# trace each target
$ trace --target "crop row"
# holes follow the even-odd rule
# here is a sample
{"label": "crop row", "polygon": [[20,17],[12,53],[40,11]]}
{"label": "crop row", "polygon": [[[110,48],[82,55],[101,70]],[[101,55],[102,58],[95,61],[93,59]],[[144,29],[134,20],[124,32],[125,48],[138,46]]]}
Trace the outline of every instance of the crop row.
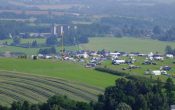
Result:
{"label": "crop row", "polygon": [[95,100],[93,99],[97,97],[97,94],[95,94],[92,92],[85,90],[81,88],[77,88],[75,87],[76,85],[73,86],[71,85],[66,84],[62,82],[61,83],[58,81],[50,81],[40,78],[23,77],[19,76],[14,76],[10,75],[12,76],[5,76],[9,78],[10,77],[11,79],[11,77],[16,80],[16,78],[20,78],[20,81],[22,81],[21,79],[25,80],[22,82],[30,81],[44,84],[49,86],[53,86],[54,87],[63,89],[63,90],[71,92],[76,94],[77,91],[79,93],[77,94],[82,94],[84,96],[92,96],[92,99],[88,99],[91,100]]}
{"label": "crop row", "polygon": [[15,73],[9,72],[0,72],[0,98],[2,97],[6,97],[8,98],[7,101],[0,101],[0,103],[3,102],[8,104],[13,102],[14,101],[22,101],[26,100],[33,103],[38,103],[46,101],[47,99],[48,98],[56,94],[62,95],[66,95],[71,98],[76,100],[83,101],[96,101],[97,99],[97,95],[103,93],[103,90],[102,90],[98,88],[83,84],[80,84],[76,82],[72,82],[67,80],[47,77],[30,75],[26,74]]}

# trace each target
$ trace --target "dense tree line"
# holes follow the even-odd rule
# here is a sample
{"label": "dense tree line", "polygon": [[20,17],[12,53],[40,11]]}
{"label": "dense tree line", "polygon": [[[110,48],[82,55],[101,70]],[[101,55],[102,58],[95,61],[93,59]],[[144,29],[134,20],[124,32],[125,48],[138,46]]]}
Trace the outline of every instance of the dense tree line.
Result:
{"label": "dense tree line", "polygon": [[54,46],[58,45],[58,41],[57,37],[48,37],[47,39],[46,37],[46,41],[45,44],[49,46]]}
{"label": "dense tree line", "polygon": [[174,50],[171,46],[167,45],[169,46],[166,46],[165,51],[166,54],[171,54],[175,55],[175,47]]}
{"label": "dense tree line", "polygon": [[154,27],[152,33],[153,31],[153,36],[152,37],[153,39],[157,39],[163,41],[175,41],[175,35],[174,37],[175,33],[175,27],[172,27],[167,29],[163,29],[163,28],[159,26],[156,26]]}
{"label": "dense tree line", "polygon": [[0,24],[0,39],[6,39],[10,37],[10,33],[12,36],[17,36],[21,33],[36,32],[38,33],[43,32],[48,32],[49,28],[48,27],[34,26],[28,25],[27,23],[14,21],[2,21],[1,19]]}
{"label": "dense tree line", "polygon": [[103,18],[100,20],[100,24],[106,25],[110,27],[107,33],[111,33],[113,36],[120,37],[124,36],[133,37],[145,38],[146,37],[163,41],[175,41],[175,27],[169,27],[158,25],[157,24],[152,22],[148,20],[132,18],[122,17],[106,17],[108,18]]}
{"label": "dense tree line", "polygon": [[50,54],[56,54],[57,52],[55,47],[50,47],[52,48],[39,49],[39,53],[38,51],[39,54],[45,54],[43,55]]}
{"label": "dense tree line", "polygon": [[84,102],[80,102],[69,99],[65,96],[54,96],[50,98],[49,98],[46,103],[42,104],[32,104],[26,101],[22,102],[14,102],[12,103],[10,108],[6,107],[0,106],[0,110],[93,110],[92,106],[89,104]]}
{"label": "dense tree line", "polygon": [[121,110],[119,109],[118,109],[121,105],[128,109],[123,109],[126,110],[169,110],[170,105],[171,105],[175,104],[175,90],[174,86],[175,86],[172,80],[173,79],[168,78],[166,82],[167,83],[163,83],[158,79],[155,84],[154,82],[153,84],[144,80],[145,81],[137,80],[127,80],[123,78],[122,79],[118,79],[115,86],[109,87],[106,89],[104,95],[99,96],[98,102],[95,106],[95,110]]}

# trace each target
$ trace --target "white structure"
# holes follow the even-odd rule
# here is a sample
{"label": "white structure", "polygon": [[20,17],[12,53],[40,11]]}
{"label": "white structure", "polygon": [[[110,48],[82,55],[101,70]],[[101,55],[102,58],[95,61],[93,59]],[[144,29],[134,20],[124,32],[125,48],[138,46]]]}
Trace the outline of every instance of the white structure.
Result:
{"label": "white structure", "polygon": [[169,58],[173,59],[175,57],[171,54],[166,54],[166,57]]}
{"label": "white structure", "polygon": [[114,60],[114,64],[124,64],[125,62],[125,60]]}
{"label": "white structure", "polygon": [[153,52],[150,52],[148,55],[148,57],[153,57],[154,53],[153,55]]}
{"label": "white structure", "polygon": [[167,73],[168,72],[159,70],[155,70],[150,73],[154,75],[158,76],[156,75],[162,75],[160,74],[164,75],[167,75]]}
{"label": "white structure", "polygon": [[155,60],[164,60],[164,57],[156,56],[158,57],[154,57]]}
{"label": "white structure", "polygon": [[86,52],[82,54],[78,54],[77,57],[81,57],[87,59],[85,58],[89,58],[89,54],[88,56],[87,52]]}
{"label": "white structure", "polygon": [[47,59],[51,59],[53,57],[49,55],[46,55],[45,58]]}
{"label": "white structure", "polygon": [[110,56],[120,56],[120,53],[119,52],[113,53],[111,51]]}
{"label": "white structure", "polygon": [[151,74],[155,75],[158,76],[156,75],[161,75],[161,71],[159,70],[155,70],[151,72]]}

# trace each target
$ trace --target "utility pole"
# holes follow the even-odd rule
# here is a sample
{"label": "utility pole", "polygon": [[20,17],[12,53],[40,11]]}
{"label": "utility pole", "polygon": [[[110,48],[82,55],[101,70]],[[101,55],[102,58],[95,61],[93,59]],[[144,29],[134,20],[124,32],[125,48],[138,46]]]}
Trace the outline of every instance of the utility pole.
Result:
{"label": "utility pole", "polygon": [[78,52],[80,50],[79,45],[77,34],[77,26],[74,26],[74,28],[76,39],[75,37],[76,41],[76,44],[78,48]]}
{"label": "utility pole", "polygon": [[64,33],[63,26],[61,26],[61,34],[62,42],[61,40],[62,44],[61,48],[62,54],[63,57],[64,53]]}

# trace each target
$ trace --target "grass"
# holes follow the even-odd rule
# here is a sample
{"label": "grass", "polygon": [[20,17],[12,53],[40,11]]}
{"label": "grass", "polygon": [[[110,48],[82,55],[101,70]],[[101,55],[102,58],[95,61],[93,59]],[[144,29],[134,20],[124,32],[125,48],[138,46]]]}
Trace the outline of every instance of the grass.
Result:
{"label": "grass", "polygon": [[[90,42],[86,44],[80,44],[80,49],[93,50],[100,50],[104,49],[108,50],[115,51],[133,52],[141,52],[145,53],[154,52],[164,53],[165,47],[168,45],[172,46],[172,48],[175,48],[175,43],[173,42],[165,42],[156,40],[148,39],[130,38],[127,37],[123,38],[105,37],[99,37],[95,38],[89,38]],[[0,53],[7,52],[7,51],[14,52],[22,52],[28,54],[28,55],[37,54],[39,50],[39,48],[25,48],[9,46],[5,46],[7,47],[0,47]],[[40,44],[44,44],[45,43],[45,39],[41,38],[33,38],[29,39],[21,39],[21,43],[30,43],[35,40]],[[76,46],[65,46],[64,48],[67,50],[78,50],[78,47]],[[9,39],[7,40],[1,40],[0,43],[3,43],[7,41],[9,44],[13,41]],[[57,51],[58,53],[61,49],[61,47],[57,47]]]}
{"label": "grass", "polygon": [[100,50],[104,49],[114,51],[118,50],[116,51],[133,52],[144,52],[142,53],[155,52],[164,53],[165,47],[168,45],[173,46],[171,47],[175,48],[175,43],[173,42],[164,42],[156,40],[148,39],[131,38],[126,37],[122,38],[106,37],[100,37],[102,38],[96,37],[96,38],[92,38],[88,39],[91,41],[87,44],[83,44],[79,45],[84,49],[99,50]]}
{"label": "grass", "polygon": [[[35,40],[36,40],[38,44],[42,44],[45,43],[45,39],[43,38],[31,38],[25,39],[21,38],[21,42],[22,44],[25,43],[31,43]],[[14,41],[11,39],[7,39],[5,40],[0,40],[0,43],[5,43],[6,41],[9,45],[10,44]]]}
{"label": "grass", "polygon": [[6,46],[4,47],[0,47],[0,53],[2,53],[6,52],[4,53],[9,52],[20,52],[24,53],[28,55],[30,55],[38,53],[39,49],[40,48],[25,48],[10,46]]}
{"label": "grass", "polygon": [[93,86],[78,82],[79,81],[73,81],[59,78],[47,77],[49,76],[34,75],[23,73],[13,72],[0,70],[0,99],[4,99],[2,100],[0,100],[0,104],[3,105],[8,106],[14,101],[22,101],[26,100],[33,104],[46,102],[47,99],[52,96],[56,94],[63,95],[65,95],[72,99],[79,101],[83,101],[87,102],[92,101],[97,101],[97,98],[98,94],[102,94],[104,90],[98,87]]}
{"label": "grass", "polygon": [[0,61],[0,70],[6,70],[11,71],[22,72],[39,75],[48,76],[52,77],[61,78],[69,80],[75,81],[86,84],[95,86],[103,89],[106,87],[114,84],[114,82],[118,77],[113,75],[105,74],[96,71],[92,69],[88,69],[83,67],[85,66],[76,63],[68,62],[57,61],[49,60],[39,60],[35,61],[31,60],[6,58],[1,58]]}

